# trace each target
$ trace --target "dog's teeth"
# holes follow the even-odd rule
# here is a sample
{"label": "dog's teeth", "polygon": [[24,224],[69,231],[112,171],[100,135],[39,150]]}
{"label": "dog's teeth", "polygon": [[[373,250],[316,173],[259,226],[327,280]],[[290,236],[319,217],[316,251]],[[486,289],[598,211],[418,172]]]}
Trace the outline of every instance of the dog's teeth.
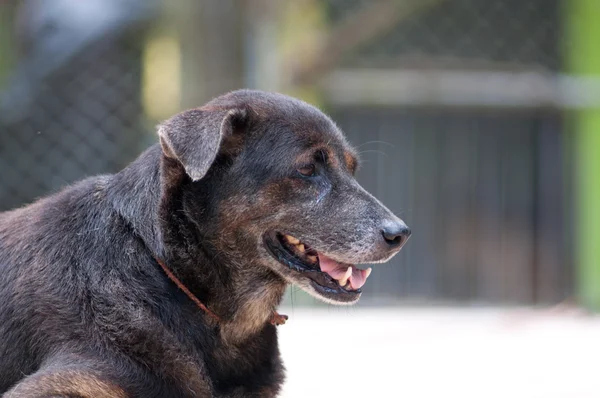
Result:
{"label": "dog's teeth", "polygon": [[346,285],[348,280],[352,274],[352,268],[350,267],[348,267],[346,272],[342,278],[343,279],[338,280],[339,283],[342,287]]}
{"label": "dog's teeth", "polygon": [[307,257],[312,263],[316,263],[318,258],[317,256],[308,255]]}
{"label": "dog's teeth", "polygon": [[303,253],[305,250],[305,246],[302,244],[297,244],[296,246],[299,251]]}
{"label": "dog's teeth", "polygon": [[286,240],[290,243],[294,245],[296,245],[301,242],[300,241],[294,237],[289,235],[285,235]]}
{"label": "dog's teeth", "polygon": [[372,271],[372,268],[368,268],[366,271],[365,278],[366,279],[368,278]]}

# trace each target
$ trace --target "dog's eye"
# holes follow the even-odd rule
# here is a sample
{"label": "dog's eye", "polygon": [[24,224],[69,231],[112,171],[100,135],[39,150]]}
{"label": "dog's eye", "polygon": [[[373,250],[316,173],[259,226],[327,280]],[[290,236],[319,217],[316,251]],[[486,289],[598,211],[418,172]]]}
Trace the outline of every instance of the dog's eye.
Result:
{"label": "dog's eye", "polygon": [[299,173],[303,176],[307,177],[311,177],[315,175],[315,166],[314,164],[310,164],[297,169],[298,173]]}

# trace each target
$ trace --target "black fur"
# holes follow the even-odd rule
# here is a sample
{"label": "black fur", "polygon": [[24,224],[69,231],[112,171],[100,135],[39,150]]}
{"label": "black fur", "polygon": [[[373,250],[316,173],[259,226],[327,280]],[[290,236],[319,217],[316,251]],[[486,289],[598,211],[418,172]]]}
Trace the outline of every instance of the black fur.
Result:
{"label": "black fur", "polygon": [[[285,375],[278,350],[276,328],[268,322],[290,278],[260,245],[262,233],[282,222],[291,227],[306,222],[294,211],[324,189],[332,195],[351,195],[350,202],[364,207],[361,217],[379,220],[389,216],[385,209],[353,186],[351,172],[343,166],[344,153],[351,150],[333,123],[314,108],[288,97],[252,91],[237,91],[217,99],[202,108],[179,114],[159,127],[161,144],[153,146],[121,173],[90,178],[21,209],[0,214],[0,393],[11,390],[11,397],[52,396],[206,397],[211,396],[267,397],[277,395]],[[298,166],[294,160],[310,147],[326,143],[332,154],[339,154],[338,170],[315,184],[289,177]],[[195,295],[223,320],[213,321],[167,278],[155,259],[162,259]],[[324,222],[315,233],[326,234],[331,225]],[[69,392],[67,378],[77,393]]]}

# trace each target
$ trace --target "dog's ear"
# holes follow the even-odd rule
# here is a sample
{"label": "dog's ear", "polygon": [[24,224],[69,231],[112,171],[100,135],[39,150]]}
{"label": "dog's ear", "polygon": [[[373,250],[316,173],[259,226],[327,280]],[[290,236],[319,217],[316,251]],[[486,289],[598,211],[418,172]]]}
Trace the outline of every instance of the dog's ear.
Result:
{"label": "dog's ear", "polygon": [[180,162],[189,176],[194,181],[198,181],[204,176],[214,161],[225,141],[233,137],[235,131],[245,120],[247,113],[245,109],[241,108],[227,109],[206,107],[183,112],[162,123],[158,128],[158,134],[160,138],[160,142],[164,155]]}

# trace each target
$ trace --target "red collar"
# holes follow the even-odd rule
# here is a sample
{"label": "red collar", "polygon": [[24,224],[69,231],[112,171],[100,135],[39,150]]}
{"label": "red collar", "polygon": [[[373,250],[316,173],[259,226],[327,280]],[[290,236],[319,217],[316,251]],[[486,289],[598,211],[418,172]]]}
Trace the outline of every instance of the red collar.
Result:
{"label": "red collar", "polygon": [[[174,282],[180,290],[181,290],[203,311],[212,318],[218,323],[222,322],[221,318],[204,305],[179,279],[175,276],[165,264],[165,263],[156,258],[155,259],[156,261],[161,267],[170,280]],[[272,324],[276,326],[283,325],[287,321],[288,317],[287,315],[282,315],[274,311],[273,315],[269,321]]]}

